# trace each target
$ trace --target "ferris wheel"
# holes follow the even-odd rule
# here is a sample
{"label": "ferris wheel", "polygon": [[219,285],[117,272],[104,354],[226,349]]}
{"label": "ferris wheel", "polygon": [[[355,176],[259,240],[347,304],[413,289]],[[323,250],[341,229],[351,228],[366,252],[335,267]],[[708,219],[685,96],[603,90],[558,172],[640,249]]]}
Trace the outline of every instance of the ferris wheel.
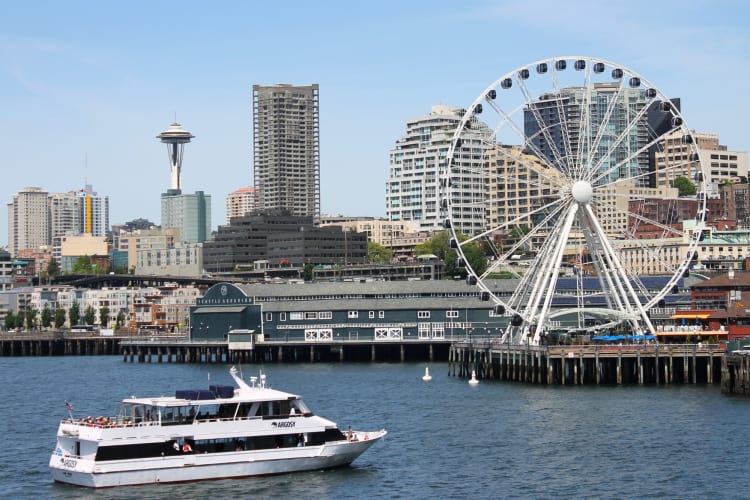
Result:
{"label": "ferris wheel", "polygon": [[478,285],[482,299],[493,305],[493,314],[508,317],[504,342],[540,344],[556,329],[588,331],[624,328],[633,333],[654,333],[648,310],[663,305],[665,296],[681,283],[696,255],[696,247],[704,236],[707,199],[714,197],[693,130],[687,127],[677,102],[640,75],[616,63],[590,57],[572,56],[540,60],[505,74],[482,91],[464,113],[453,136],[441,182],[444,195],[442,202],[450,247],[456,250],[459,265],[466,266],[467,282]]}

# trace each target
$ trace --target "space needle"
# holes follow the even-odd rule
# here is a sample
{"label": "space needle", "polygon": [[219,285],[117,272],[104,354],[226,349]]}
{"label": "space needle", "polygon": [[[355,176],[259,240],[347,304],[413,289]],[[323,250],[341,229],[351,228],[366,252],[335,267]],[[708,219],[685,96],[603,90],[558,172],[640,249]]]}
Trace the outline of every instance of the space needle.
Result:
{"label": "space needle", "polygon": [[167,145],[168,153],[170,164],[171,180],[171,184],[170,188],[174,190],[181,190],[181,173],[184,145],[190,142],[194,137],[191,133],[182,128],[179,123],[172,123],[168,129],[157,136],[157,138]]}

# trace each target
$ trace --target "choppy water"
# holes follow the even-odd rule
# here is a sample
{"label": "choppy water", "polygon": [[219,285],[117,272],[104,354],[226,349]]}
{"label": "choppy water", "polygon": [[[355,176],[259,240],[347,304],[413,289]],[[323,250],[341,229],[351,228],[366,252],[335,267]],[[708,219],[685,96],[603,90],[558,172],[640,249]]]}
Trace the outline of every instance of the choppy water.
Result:
{"label": "choppy water", "polygon": [[[273,387],[303,395],[314,412],[359,429],[387,428],[390,434],[346,469],[237,480],[223,480],[188,484],[128,487],[95,491],[52,483],[47,467],[59,419],[66,416],[64,400],[73,402],[77,415],[111,414],[123,396],[172,394],[175,388],[202,388],[210,383],[231,383],[226,365],[130,364],[114,357],[0,358],[1,397],[0,494],[1,498],[211,498],[512,498],[643,498],[750,498],[748,431],[750,427],[750,399],[721,395],[718,386],[635,387],[538,387],[488,381],[472,388],[464,380],[448,377],[445,364],[431,364],[432,382],[421,382],[425,364],[308,364],[263,366]],[[257,372],[258,366],[244,366],[245,376]]]}

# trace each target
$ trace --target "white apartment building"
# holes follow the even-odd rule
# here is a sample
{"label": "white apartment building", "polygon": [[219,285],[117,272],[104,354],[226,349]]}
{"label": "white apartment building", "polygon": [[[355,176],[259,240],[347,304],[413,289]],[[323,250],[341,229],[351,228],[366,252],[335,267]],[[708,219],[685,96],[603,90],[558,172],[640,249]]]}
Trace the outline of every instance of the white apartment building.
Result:
{"label": "white apartment building", "polygon": [[8,228],[9,250],[15,258],[20,250],[36,250],[42,247],[52,247],[52,256],[59,260],[61,253],[61,241],[64,236],[87,234],[100,237],[107,237],[109,230],[109,198],[95,193],[90,184],[83,189],[66,193],[51,193],[39,187],[30,187],[18,192],[8,204]]}
{"label": "white apartment building", "polygon": [[203,290],[191,285],[185,286],[168,286],[140,288],[128,287],[93,289],[75,289],[67,286],[53,287],[36,287],[29,292],[28,304],[37,312],[39,325],[41,320],[41,312],[46,307],[53,312],[58,309],[62,309],[67,313],[65,326],[69,327],[68,311],[77,302],[82,319],[89,306],[95,311],[95,324],[100,325],[102,308],[106,307],[109,311],[109,321],[113,324],[121,311],[124,317],[124,326],[136,326],[140,324],[159,324],[180,327],[186,326],[189,321],[189,308],[195,304],[197,298],[202,296]]}
{"label": "white apartment building", "polygon": [[[441,201],[448,197],[448,187],[441,184],[441,180],[447,173],[446,159],[455,131],[461,120],[465,110],[445,105],[432,106],[431,114],[407,122],[405,134],[397,140],[395,148],[390,151],[390,171],[386,186],[386,218],[391,221],[412,221],[418,224],[417,231],[434,231],[443,229],[442,223],[448,216],[447,209],[441,207]],[[462,144],[454,153],[455,162],[461,165],[461,182],[451,186],[451,197],[456,207],[467,206],[465,213],[456,209],[453,214],[452,221],[457,230],[469,234],[483,229],[485,221],[477,216],[475,207],[469,207],[478,199],[484,199],[486,192],[484,168],[487,160],[486,151],[495,141],[493,132],[483,122],[473,119],[471,126],[462,136]]]}
{"label": "white apartment building", "polygon": [[19,250],[26,249],[35,249],[49,244],[50,225],[49,216],[49,200],[47,191],[38,187],[27,187],[13,196],[13,200],[7,204],[8,214],[8,250],[14,258],[18,255]]}

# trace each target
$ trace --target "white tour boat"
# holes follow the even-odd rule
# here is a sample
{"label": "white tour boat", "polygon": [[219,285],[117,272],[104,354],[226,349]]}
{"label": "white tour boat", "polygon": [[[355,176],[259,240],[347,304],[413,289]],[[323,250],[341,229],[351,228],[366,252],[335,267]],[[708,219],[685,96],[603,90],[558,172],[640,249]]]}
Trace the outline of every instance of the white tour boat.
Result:
{"label": "white tour boat", "polygon": [[206,390],[177,390],[174,397],[133,398],[123,399],[119,414],[112,418],[67,418],[62,421],[57,432],[57,443],[48,463],[55,481],[94,488],[153,483],[179,482],[278,474],[299,471],[333,468],[348,465],[388,432],[384,429],[370,432],[348,430],[343,434],[334,422],[313,414],[299,396],[269,388],[263,375],[251,377],[248,385],[232,366],[230,373],[238,387],[218,385]]}

